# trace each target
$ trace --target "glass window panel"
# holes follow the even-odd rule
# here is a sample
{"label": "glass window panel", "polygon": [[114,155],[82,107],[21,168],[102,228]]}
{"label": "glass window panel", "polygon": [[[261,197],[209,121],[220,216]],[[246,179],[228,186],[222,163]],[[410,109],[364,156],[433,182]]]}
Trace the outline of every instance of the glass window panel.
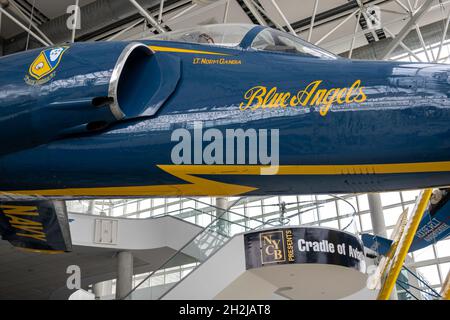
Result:
{"label": "glass window panel", "polygon": [[139,205],[139,209],[142,210],[150,209],[151,207],[151,199],[145,199],[147,200],[140,201]]}
{"label": "glass window panel", "polygon": [[242,207],[233,208],[232,211],[236,214],[231,213],[229,216],[230,220],[233,221],[241,219],[243,219],[243,216],[245,216],[245,212],[244,207],[240,206]]}
{"label": "glass window panel", "polygon": [[248,223],[249,228],[252,229],[256,228],[257,227],[261,226],[261,223],[257,221],[253,220],[249,220]]}
{"label": "glass window panel", "polygon": [[183,220],[185,220],[189,222],[194,223],[196,222],[196,217],[194,216],[190,217],[187,218]]}
{"label": "glass window panel", "polygon": [[300,217],[302,225],[303,224],[305,224],[310,223],[316,221],[317,221],[317,210],[315,209],[310,211],[301,213]]}
{"label": "glass window panel", "polygon": [[196,223],[203,227],[206,226],[212,222],[213,217],[206,214],[200,214],[198,216],[197,214],[197,220],[194,216],[186,220]]}
{"label": "glass window panel", "polygon": [[415,201],[416,197],[419,195],[420,191],[414,190],[412,191],[403,191],[402,193],[403,201]]}
{"label": "glass window panel", "polygon": [[372,229],[371,219],[370,214],[367,213],[360,216],[361,218],[362,229],[363,231],[367,231]]}
{"label": "glass window panel", "polygon": [[211,204],[215,204],[215,199],[214,199],[210,197],[202,197],[198,198],[198,200],[203,202],[206,203]]}
{"label": "glass window panel", "polygon": [[253,25],[234,23],[236,24],[227,24],[226,26],[222,24],[214,24],[197,26],[190,28],[158,34],[151,37],[152,40],[163,40],[193,43],[198,43],[204,45],[217,45],[229,47],[233,47],[239,45],[249,30],[253,29]]}
{"label": "glass window panel", "polygon": [[165,199],[163,198],[154,198],[153,201],[153,205],[154,207],[164,205],[165,203]]}
{"label": "glass window panel", "polygon": [[187,200],[189,201],[185,201],[182,203],[182,207],[185,208],[196,208],[195,205],[195,201],[191,200]]}
{"label": "glass window panel", "polygon": [[329,59],[337,59],[334,55],[323,50],[290,34],[272,29],[265,29],[256,36],[251,47],[258,50],[274,52],[295,54],[302,57]]}
{"label": "glass window panel", "polygon": [[150,217],[151,212],[149,211],[144,211],[146,212],[142,212],[140,215],[140,218],[146,218]]}
{"label": "glass window panel", "polygon": [[414,261],[418,262],[419,261],[423,261],[432,259],[436,258],[435,257],[432,245],[414,252],[413,251]]}
{"label": "glass window panel", "polygon": [[122,216],[124,213],[124,207],[122,206],[117,206],[112,209],[112,215],[117,217],[118,216]]}
{"label": "glass window panel", "polygon": [[449,257],[450,255],[450,239],[446,239],[448,240],[442,240],[436,243],[435,247],[436,247],[437,254],[439,258],[445,257]]}
{"label": "glass window panel", "polygon": [[268,222],[270,220],[276,220],[276,222],[272,222],[272,224],[277,224],[278,220],[280,217],[280,215],[278,214],[271,214],[273,215],[268,215],[264,216],[264,222]]}
{"label": "glass window panel", "polygon": [[247,231],[247,229],[242,226],[234,224],[231,224],[230,229],[231,236],[232,235],[236,235],[234,234],[241,233]]}
{"label": "glass window panel", "polygon": [[275,212],[279,212],[280,210],[280,208],[278,204],[274,205],[268,205],[264,206],[264,210],[263,208],[265,214],[267,214]]}
{"label": "glass window panel", "polygon": [[437,265],[429,265],[431,266],[420,267],[416,269],[419,274],[431,285],[438,285],[440,284],[440,280],[438,272]]}
{"label": "glass window panel", "polygon": [[292,204],[294,205],[286,205],[286,216],[289,216],[295,214],[299,212],[298,205],[296,204]]}
{"label": "glass window panel", "polygon": [[439,265],[440,270],[443,281],[444,279],[444,282],[447,276],[450,271],[450,262],[446,263],[443,263]]}
{"label": "glass window panel", "polygon": [[408,214],[410,214],[412,211],[415,205],[416,204],[412,204],[405,206],[405,210],[406,208],[408,210]]}
{"label": "glass window panel", "polygon": [[125,207],[126,208],[126,212],[127,214],[134,213],[137,211],[137,202],[129,202],[131,203],[127,203]]}
{"label": "glass window panel", "polygon": [[288,218],[290,219],[289,224],[290,225],[298,225],[300,224],[298,215],[297,215],[293,217]]}
{"label": "glass window panel", "polygon": [[381,196],[382,205],[385,206],[401,203],[400,194],[399,192],[388,192],[386,193],[382,193]]}
{"label": "glass window panel", "polygon": [[279,198],[277,197],[271,197],[267,199],[265,199],[263,200],[263,204],[267,205],[270,204],[279,204]]}
{"label": "glass window panel", "polygon": [[297,203],[297,196],[281,196],[281,201],[283,201],[287,203]]}
{"label": "glass window panel", "polygon": [[426,54],[424,52],[420,52],[416,54],[418,58],[422,61],[427,61]]}
{"label": "glass window panel", "polygon": [[384,213],[385,225],[388,226],[394,226],[397,222],[399,217],[403,211],[402,207],[400,206],[398,207],[397,207],[389,209],[383,209]]}
{"label": "glass window panel", "polygon": [[339,229],[338,221],[336,220],[332,220],[334,221],[322,222],[321,221],[320,226],[326,227]]}
{"label": "glass window panel", "polygon": [[247,216],[253,217],[254,216],[258,216],[262,214],[262,210],[261,206],[256,206],[255,208],[254,204],[251,204],[249,208],[248,206],[246,212],[247,212]]}
{"label": "glass window panel", "polygon": [[369,205],[367,196],[366,194],[364,195],[359,195],[358,198],[359,209],[360,211],[364,211],[369,210]]}
{"label": "glass window panel", "polygon": [[192,272],[193,268],[188,268],[190,269],[185,269],[181,271],[181,277],[183,278],[191,272]]}
{"label": "glass window panel", "polygon": [[171,283],[176,282],[180,280],[180,274],[179,270],[175,272],[171,272],[167,274],[166,273],[165,282],[166,283]]}
{"label": "glass window panel", "polygon": [[353,220],[352,217],[347,217],[345,218],[340,219],[340,228],[343,229],[347,226],[348,226],[346,230],[347,231],[354,233],[356,233],[360,231],[361,229],[358,217],[356,217]]}
{"label": "glass window panel", "polygon": [[150,285],[153,286],[163,285],[164,283],[164,275],[155,275],[150,278]]}
{"label": "glass window panel", "polygon": [[321,204],[319,208],[319,216],[320,220],[329,219],[337,216],[336,206],[335,205],[335,201],[331,201],[324,204]]}
{"label": "glass window panel", "polygon": [[[334,198],[332,196],[328,195],[318,195],[316,196],[317,200],[333,200]],[[314,197],[313,200],[314,202]]]}
{"label": "glass window panel", "polygon": [[158,215],[165,214],[165,207],[160,207],[158,208],[153,210],[153,216]]}
{"label": "glass window panel", "polygon": [[394,230],[392,229],[394,228],[389,228],[391,229],[387,229],[387,236],[390,240],[392,238],[392,234]]}
{"label": "glass window panel", "polygon": [[169,205],[167,208],[167,212],[173,213],[174,212],[179,211],[181,207],[180,203],[176,203],[176,204]]}
{"label": "glass window panel", "polygon": [[[337,202],[339,210],[339,215],[343,215],[352,214],[354,213],[354,209],[346,202],[341,200],[337,200]],[[357,200],[356,202],[356,197],[352,197],[347,199],[346,200],[352,204],[356,211],[357,209],[358,211]]]}
{"label": "glass window panel", "polygon": [[315,197],[312,195],[300,195],[299,198],[299,200],[301,204],[305,204],[310,203],[315,201]]}

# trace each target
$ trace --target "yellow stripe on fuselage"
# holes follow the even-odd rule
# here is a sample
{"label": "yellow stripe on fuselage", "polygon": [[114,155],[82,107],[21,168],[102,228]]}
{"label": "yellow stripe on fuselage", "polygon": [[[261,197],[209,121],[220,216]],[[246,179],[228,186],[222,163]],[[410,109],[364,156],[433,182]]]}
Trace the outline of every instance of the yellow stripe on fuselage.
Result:
{"label": "yellow stripe on fuselage", "polygon": [[16,247],[21,251],[23,251],[29,253],[34,253],[51,255],[56,254],[61,254],[65,253],[64,251],[60,250],[53,250],[39,249],[35,249],[20,247]]}
{"label": "yellow stripe on fuselage", "polygon": [[[157,165],[162,170],[186,183],[159,185],[100,187],[93,188],[87,187],[77,188],[33,190],[0,191],[0,194],[9,195],[46,196],[124,196],[196,196],[233,196],[247,193],[258,189],[257,187],[226,183],[201,177],[203,175],[217,175],[228,176],[232,175],[243,176],[249,175],[256,176],[273,175],[263,173],[266,171],[270,173],[269,166],[255,165]],[[450,161],[445,162],[431,162],[384,164],[342,165],[282,165],[272,174],[280,176],[310,175],[314,176],[331,175],[365,175],[431,173],[436,172],[450,172]]]}
{"label": "yellow stripe on fuselage", "polygon": [[229,54],[222,53],[216,52],[204,51],[198,50],[194,50],[178,48],[170,47],[156,46],[150,45],[149,48],[157,52],[165,52],[184,53],[199,54],[216,55],[229,56]]}

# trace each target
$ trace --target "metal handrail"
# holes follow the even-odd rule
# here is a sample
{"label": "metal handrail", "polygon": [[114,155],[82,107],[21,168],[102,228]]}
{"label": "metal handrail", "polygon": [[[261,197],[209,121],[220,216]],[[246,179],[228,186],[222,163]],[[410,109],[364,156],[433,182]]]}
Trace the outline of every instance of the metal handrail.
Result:
{"label": "metal handrail", "polygon": [[[121,299],[125,299],[128,297],[138,288],[158,271],[162,269],[175,257],[194,241],[199,236],[207,230],[214,228],[218,221],[223,221],[243,227],[250,230],[257,230],[262,226],[269,225],[273,226],[274,219],[272,219],[265,221],[246,216],[236,212],[231,211],[230,209],[243,198],[240,197],[226,209],[215,206],[194,198],[187,198],[189,199],[207,205],[216,209],[216,211],[222,212],[218,215],[214,215],[195,208],[189,207],[171,211],[157,216],[164,216],[168,215],[172,212],[180,211],[188,208],[216,218],[211,222],[192,238],[188,241],[178,250],[156,269],[148,275],[126,295]],[[260,223],[258,227],[251,228],[221,217],[226,213],[231,213],[244,218],[246,220],[253,220]],[[343,198],[335,195],[329,195],[335,199],[341,200],[349,204],[356,213],[356,210],[350,202]],[[314,202],[314,206],[311,210],[319,208],[320,204],[329,202],[328,198],[327,200],[318,201]],[[230,239],[230,235],[225,235],[218,231],[214,231],[219,234]],[[302,212],[298,212],[287,217],[288,218],[301,214]],[[173,288],[171,288],[162,295],[164,295]],[[194,270],[199,267],[197,266]]]}
{"label": "metal handrail", "polygon": [[[435,290],[423,279],[417,275],[404,265],[403,266],[403,267],[408,273],[412,275],[419,281],[424,284],[427,288],[433,292],[436,297],[441,297],[441,295]],[[433,294],[427,293],[431,295]]]}
{"label": "metal handrail", "polygon": [[400,280],[397,280],[397,285],[401,287],[405,292],[409,294],[416,300],[421,300],[417,297],[402,284],[402,283],[406,284],[408,284]]}
{"label": "metal handrail", "polygon": [[413,294],[409,292],[400,284],[406,285],[423,293],[430,296],[437,298],[441,297],[440,296],[436,296],[427,291],[424,290],[424,289],[417,287],[413,285],[408,282],[402,281],[404,280],[397,279],[397,284],[403,288],[401,289],[403,289],[412,295]]}
{"label": "metal handrail", "polygon": [[241,199],[239,197],[237,200],[226,209],[220,208],[215,207],[221,211],[221,213],[217,217],[215,220],[211,221],[211,223],[205,227],[193,237],[189,240],[178,250],[157,268],[148,275],[122,298],[121,299],[123,300],[127,298],[138,288],[158,271],[162,269],[189,245],[200,235],[208,229],[209,227],[214,225],[226,212],[229,212],[229,208],[230,208]]}

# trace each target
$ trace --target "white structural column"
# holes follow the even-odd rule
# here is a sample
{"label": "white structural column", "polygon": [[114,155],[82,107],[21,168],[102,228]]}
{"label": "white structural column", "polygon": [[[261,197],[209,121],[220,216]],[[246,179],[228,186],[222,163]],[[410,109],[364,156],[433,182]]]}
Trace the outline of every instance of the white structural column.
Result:
{"label": "white structural column", "polygon": [[[379,193],[370,193],[367,194],[369,206],[372,225],[373,231],[374,234],[380,236],[387,238],[387,234],[382,206],[381,197]],[[395,287],[390,297],[391,300],[397,300],[398,298],[396,290],[395,291]]]}
{"label": "white structural column", "polygon": [[372,225],[374,234],[384,237],[387,237],[386,227],[385,224],[380,193],[368,193],[368,199],[371,218]]}
{"label": "white structural column", "polygon": [[[133,256],[131,252],[127,251],[123,251],[118,253],[117,258],[117,270],[116,293],[116,299],[123,299],[132,289],[133,265]],[[131,299],[131,295],[130,295],[124,299]]]}
{"label": "white structural column", "polygon": [[99,300],[100,299],[103,297],[108,296],[112,294],[112,282],[111,280],[107,280],[107,281],[96,283],[93,287],[93,292],[95,295],[95,299]]}
{"label": "white structural column", "polygon": [[217,220],[217,227],[220,232],[226,235],[230,234],[229,233],[229,224],[228,222],[229,216],[228,212],[226,212],[228,209],[228,202],[227,198],[223,197],[217,197],[216,200],[216,217],[220,217],[222,219]]}

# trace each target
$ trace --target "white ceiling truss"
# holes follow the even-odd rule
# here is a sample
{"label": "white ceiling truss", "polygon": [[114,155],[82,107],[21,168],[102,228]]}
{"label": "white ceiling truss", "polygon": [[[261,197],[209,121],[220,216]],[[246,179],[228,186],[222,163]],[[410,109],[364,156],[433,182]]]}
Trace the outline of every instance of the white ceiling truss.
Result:
{"label": "white ceiling truss", "polygon": [[[447,38],[450,13],[450,0],[212,0],[162,0],[158,1],[142,0],[59,0],[60,15],[54,10],[49,12],[50,0],[0,0],[0,41],[5,48],[16,45],[12,52],[39,46],[53,45],[62,41],[49,26],[55,20],[68,15],[65,9],[70,5],[80,3],[81,30],[60,30],[60,34],[67,33],[63,41],[112,40],[139,39],[154,34],[210,23],[251,23],[265,25],[289,32],[338,54],[352,58],[356,49],[375,46],[377,42],[383,42],[383,51],[376,54],[376,58],[383,59],[405,52],[419,60],[414,50],[422,48],[428,61],[437,61],[439,56],[429,51],[430,35],[424,32],[424,27],[433,26],[440,40],[440,51]],[[101,9],[103,3],[114,3],[119,1],[128,6],[129,14],[125,18],[110,17],[110,24],[96,25],[85,14],[95,9],[94,5]],[[27,37],[26,45],[17,41],[25,33]],[[30,39],[33,45],[29,47]],[[88,29],[83,26],[89,24]],[[11,53],[5,50],[5,54]]]}

